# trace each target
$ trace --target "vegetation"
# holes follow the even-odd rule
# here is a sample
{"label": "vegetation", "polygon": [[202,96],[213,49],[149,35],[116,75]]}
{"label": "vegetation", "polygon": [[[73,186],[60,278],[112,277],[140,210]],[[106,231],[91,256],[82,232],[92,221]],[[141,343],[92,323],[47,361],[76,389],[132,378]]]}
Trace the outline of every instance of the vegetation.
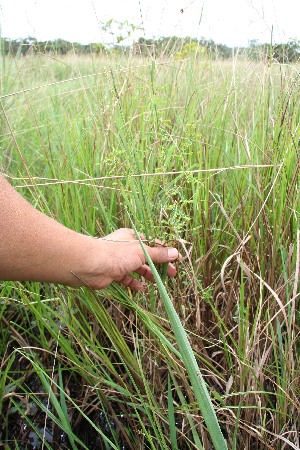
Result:
{"label": "vegetation", "polygon": [[[1,355],[0,402],[0,440],[5,449],[197,449],[224,448],[221,441],[213,440],[198,392],[205,381],[220,429],[229,449],[298,449],[300,445],[299,400],[300,389],[299,302],[300,241],[299,222],[300,198],[299,194],[300,144],[299,65],[279,64],[271,57],[267,63],[233,55],[233,59],[199,58],[194,50],[183,59],[166,56],[154,58],[135,52],[119,55],[106,53],[102,56],[52,53],[20,55],[14,53],[2,57],[0,162],[1,170],[19,192],[38,208],[73,229],[95,236],[104,235],[121,226],[133,226],[150,240],[158,237],[177,246],[183,255],[176,280],[159,279],[137,295],[116,285],[99,292],[33,283],[0,282]],[[198,386],[186,358],[190,356],[202,372]],[[176,315],[180,319],[189,341],[182,337]]]}
{"label": "vegetation", "polygon": [[[6,55],[53,54],[60,55],[75,54],[113,55],[118,54],[119,56],[125,54],[146,57],[168,57],[183,58],[195,55],[200,59],[207,57],[211,59],[231,59],[233,53],[238,53],[243,56],[252,60],[263,61],[268,61],[273,60],[280,63],[298,62],[300,59],[300,41],[296,39],[290,39],[287,43],[281,44],[262,44],[255,40],[250,41],[248,48],[231,48],[223,44],[216,43],[212,40],[208,40],[204,38],[198,39],[188,37],[184,38],[172,37],[164,37],[157,39],[149,39],[142,37],[131,45],[125,45],[127,39],[135,30],[140,28],[126,22],[121,23],[110,20],[102,26],[102,30],[106,32],[111,29],[111,34],[115,35],[115,45],[108,46],[103,43],[99,43],[81,44],[77,42],[71,42],[61,39],[57,39],[53,41],[39,41],[33,37],[28,37],[24,39],[14,39],[2,38],[2,53]],[[117,30],[111,27],[117,25]]]}

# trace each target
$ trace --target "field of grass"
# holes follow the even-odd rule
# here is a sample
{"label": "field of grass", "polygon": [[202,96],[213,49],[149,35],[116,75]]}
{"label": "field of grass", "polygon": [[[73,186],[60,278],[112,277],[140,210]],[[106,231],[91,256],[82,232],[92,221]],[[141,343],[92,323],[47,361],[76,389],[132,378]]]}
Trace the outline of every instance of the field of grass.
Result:
{"label": "field of grass", "polygon": [[[268,64],[236,59],[229,61],[148,59],[34,55],[21,58],[6,58],[1,61],[1,103],[0,170],[22,195],[39,209],[71,228],[93,236],[102,236],[120,227],[133,225],[149,239],[157,237],[177,247],[183,256],[176,279],[166,281],[166,288],[186,332],[212,401],[218,421],[229,450],[300,449],[300,328],[299,298],[300,248],[299,215],[300,123],[299,66]],[[4,449],[213,449],[212,438],[203,419],[202,407],[187,372],[164,302],[156,284],[148,285],[144,293],[135,295],[116,285],[99,292],[33,283],[0,282],[1,358],[0,398],[0,441]]]}

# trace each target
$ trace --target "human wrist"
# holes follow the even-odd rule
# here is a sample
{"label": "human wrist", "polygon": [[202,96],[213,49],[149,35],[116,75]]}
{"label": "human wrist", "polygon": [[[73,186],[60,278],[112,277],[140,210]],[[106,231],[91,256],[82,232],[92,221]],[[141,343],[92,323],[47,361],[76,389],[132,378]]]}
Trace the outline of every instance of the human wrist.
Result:
{"label": "human wrist", "polygon": [[105,280],[106,277],[107,279],[105,267],[107,266],[107,261],[111,260],[111,255],[106,247],[105,242],[100,239],[80,234],[76,238],[76,248],[72,268],[70,271],[72,278],[67,284],[74,287],[85,286],[90,287],[93,289],[100,289],[108,284]]}

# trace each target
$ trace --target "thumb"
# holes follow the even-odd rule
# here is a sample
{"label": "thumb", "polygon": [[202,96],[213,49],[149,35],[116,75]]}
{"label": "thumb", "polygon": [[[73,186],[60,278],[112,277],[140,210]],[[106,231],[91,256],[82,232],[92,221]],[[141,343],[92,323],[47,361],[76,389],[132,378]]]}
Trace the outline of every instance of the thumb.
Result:
{"label": "thumb", "polygon": [[149,255],[154,263],[163,263],[170,262],[175,260],[179,258],[179,253],[177,249],[175,248],[170,248],[162,246],[153,247],[149,247],[147,246],[146,248]]}

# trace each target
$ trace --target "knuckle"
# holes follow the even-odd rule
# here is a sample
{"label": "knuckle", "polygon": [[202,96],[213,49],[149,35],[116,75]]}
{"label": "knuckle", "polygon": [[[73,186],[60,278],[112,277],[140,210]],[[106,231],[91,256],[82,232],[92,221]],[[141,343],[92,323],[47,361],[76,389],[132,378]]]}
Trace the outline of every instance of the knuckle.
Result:
{"label": "knuckle", "polygon": [[163,261],[167,259],[167,249],[161,246],[158,246],[157,249],[159,259]]}

